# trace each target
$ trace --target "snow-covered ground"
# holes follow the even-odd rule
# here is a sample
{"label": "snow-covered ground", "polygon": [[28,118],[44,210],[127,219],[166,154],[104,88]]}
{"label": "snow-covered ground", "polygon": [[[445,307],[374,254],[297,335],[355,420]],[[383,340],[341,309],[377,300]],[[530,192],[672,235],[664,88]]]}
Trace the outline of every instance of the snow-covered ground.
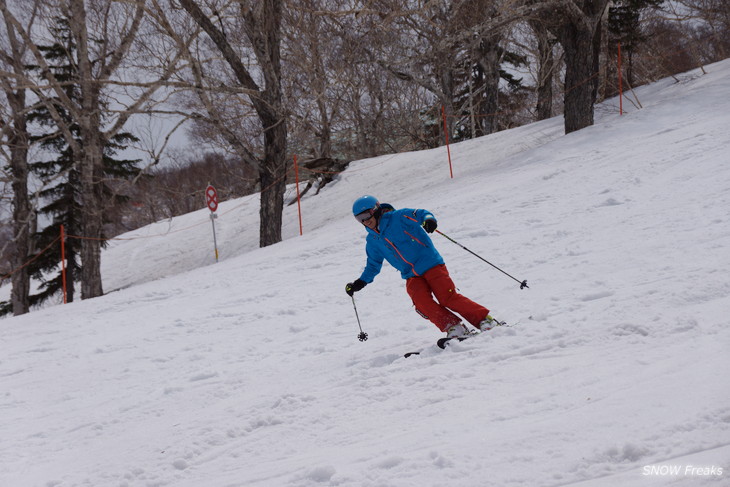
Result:
{"label": "snow-covered ground", "polygon": [[[693,72],[636,90],[644,109],[624,103],[628,113],[618,116],[616,99],[597,108],[597,124],[565,137],[561,117],[451,146],[455,177],[450,180],[445,148],[359,160],[319,195],[303,199],[304,236],[300,236],[295,204],[285,209],[285,242],[258,250],[258,197],[221,203],[217,225],[221,261],[215,264],[207,209],[142,229],[113,242],[103,256],[106,297],[45,309],[0,322],[0,485],[9,487],[94,486],[258,486],[443,486],[476,487],[730,485],[730,76],[730,60]],[[493,316],[515,323],[441,351],[433,346],[440,332],[413,311],[399,274],[386,264],[376,281],[355,296],[361,324],[371,339],[361,343],[353,303],[344,292],[345,283],[358,277],[364,264],[364,229],[349,215],[353,199],[368,192],[395,206],[428,208],[439,218],[439,229],[531,286],[527,290],[439,235],[433,237],[462,293],[491,308]],[[405,359],[403,353],[421,349],[422,355]]]}

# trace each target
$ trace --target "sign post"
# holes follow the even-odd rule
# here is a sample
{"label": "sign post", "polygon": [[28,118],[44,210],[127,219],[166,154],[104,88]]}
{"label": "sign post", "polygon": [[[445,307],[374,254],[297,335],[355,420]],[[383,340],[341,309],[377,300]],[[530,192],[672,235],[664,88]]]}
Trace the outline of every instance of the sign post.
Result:
{"label": "sign post", "polygon": [[210,211],[211,211],[210,216],[212,224],[213,235],[215,255],[216,262],[218,262],[218,256],[217,242],[215,228],[215,220],[217,217],[216,212],[218,205],[218,200],[217,193],[215,189],[212,185],[208,185],[205,192],[206,198],[206,204]]}

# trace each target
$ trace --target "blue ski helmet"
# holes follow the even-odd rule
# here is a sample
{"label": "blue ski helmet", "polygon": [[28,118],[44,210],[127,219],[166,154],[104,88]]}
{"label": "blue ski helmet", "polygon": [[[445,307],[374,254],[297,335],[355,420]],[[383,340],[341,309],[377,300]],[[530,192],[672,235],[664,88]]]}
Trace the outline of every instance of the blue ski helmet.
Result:
{"label": "blue ski helmet", "polygon": [[355,200],[352,210],[355,216],[368,210],[374,210],[378,209],[380,205],[378,201],[375,197],[369,195],[365,195]]}

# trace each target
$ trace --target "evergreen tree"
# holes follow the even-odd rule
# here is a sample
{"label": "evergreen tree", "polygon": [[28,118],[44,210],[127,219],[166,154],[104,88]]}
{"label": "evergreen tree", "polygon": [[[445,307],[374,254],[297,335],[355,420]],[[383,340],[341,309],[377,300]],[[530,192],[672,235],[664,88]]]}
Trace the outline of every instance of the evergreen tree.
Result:
{"label": "evergreen tree", "polygon": [[647,38],[642,29],[641,20],[641,16],[642,10],[649,8],[657,8],[663,4],[665,0],[619,0],[614,2],[613,6],[609,8],[609,16],[608,29],[612,41],[621,43],[622,53],[625,53],[628,61],[627,66],[626,77],[629,84],[633,84],[634,79],[633,66],[633,59],[641,44],[645,42]]}
{"label": "evergreen tree", "polygon": [[[31,164],[31,170],[44,181],[54,181],[38,195],[43,204],[39,210],[40,217],[51,222],[36,234],[36,249],[43,250],[60,235],[60,226],[64,225],[65,235],[82,236],[80,172],[76,164],[82,155],[75,153],[55,124],[47,107],[41,105],[29,114],[29,121],[40,126],[42,133],[33,137],[33,142],[52,158]],[[38,46],[57,80],[65,85],[66,95],[73,100],[79,100],[78,78],[75,59],[76,48],[69,31],[69,19],[57,18],[52,33],[56,41],[51,46]],[[107,209],[125,197],[116,194],[109,181],[131,178],[139,172],[138,160],[122,160],[114,158],[118,152],[125,149],[127,144],[138,140],[131,133],[120,133],[111,139],[104,149],[103,166],[103,181],[98,182],[97,186]],[[40,291],[30,297],[30,305],[38,305],[63,289],[62,277],[59,266],[61,260],[60,245],[54,245],[49,248],[32,263],[31,276],[41,281]],[[74,281],[80,276],[82,264],[79,259],[81,248],[81,239],[70,238],[65,241],[67,300],[73,302],[75,291]],[[57,112],[65,121],[75,139],[82,145],[79,126],[71,118],[70,114],[60,102],[51,100]],[[38,66],[30,66],[31,70],[37,70]]]}
{"label": "evergreen tree", "polygon": [[[517,78],[511,73],[501,67],[504,63],[517,67],[527,66],[527,61],[525,57],[504,49],[500,46],[496,46],[495,54],[500,61],[497,76],[501,82],[496,92],[489,87],[484,65],[469,58],[465,59],[462,65],[463,69],[457,72],[455,77],[458,86],[455,92],[456,99],[454,105],[461,108],[459,115],[460,121],[455,131],[451,136],[454,142],[490,134],[505,128],[499,122],[506,116],[500,108],[508,98],[524,89],[521,78]],[[473,131],[470,121],[471,114],[470,106],[475,116]]]}

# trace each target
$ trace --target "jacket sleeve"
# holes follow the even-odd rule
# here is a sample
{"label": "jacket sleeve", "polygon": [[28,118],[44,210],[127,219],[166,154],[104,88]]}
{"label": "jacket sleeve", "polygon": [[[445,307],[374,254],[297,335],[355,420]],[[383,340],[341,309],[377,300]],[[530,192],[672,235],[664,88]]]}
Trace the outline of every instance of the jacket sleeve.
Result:
{"label": "jacket sleeve", "polygon": [[415,224],[413,225],[422,226],[426,219],[431,219],[436,220],[433,214],[427,210],[423,209],[408,209],[406,213],[407,219]]}
{"label": "jacket sleeve", "polygon": [[374,279],[379,273],[381,271],[384,258],[377,245],[368,240],[366,246],[367,262],[364,271],[359,278],[367,283],[372,283]]}

